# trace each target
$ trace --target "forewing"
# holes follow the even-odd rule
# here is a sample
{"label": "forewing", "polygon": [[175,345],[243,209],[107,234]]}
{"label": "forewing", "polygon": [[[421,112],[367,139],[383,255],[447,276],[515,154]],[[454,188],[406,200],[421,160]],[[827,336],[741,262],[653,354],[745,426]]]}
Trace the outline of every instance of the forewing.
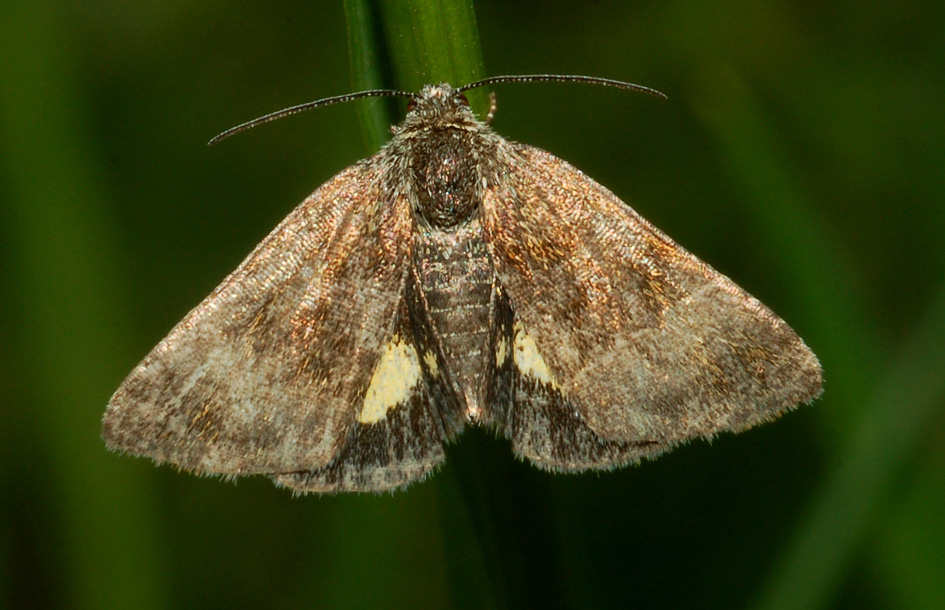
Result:
{"label": "forewing", "polygon": [[370,160],[348,168],[320,188],[295,209],[212,294],[185,317],[132,372],[112,397],[104,418],[103,435],[109,447],[154,458],[203,473],[235,474],[288,472],[321,467],[333,457],[357,417],[379,355],[390,338],[403,291],[411,223],[408,201],[384,189],[384,165]]}
{"label": "forewing", "polygon": [[743,290],[669,239],[604,188],[562,160],[536,148],[508,143],[500,152],[505,173],[487,187],[484,197],[484,232],[499,278],[522,329],[516,368],[527,377],[540,381],[544,391],[555,390],[602,439],[637,443],[647,454],[695,436],[710,436],[722,430],[742,430],[821,394],[821,368],[816,358],[789,326]]}

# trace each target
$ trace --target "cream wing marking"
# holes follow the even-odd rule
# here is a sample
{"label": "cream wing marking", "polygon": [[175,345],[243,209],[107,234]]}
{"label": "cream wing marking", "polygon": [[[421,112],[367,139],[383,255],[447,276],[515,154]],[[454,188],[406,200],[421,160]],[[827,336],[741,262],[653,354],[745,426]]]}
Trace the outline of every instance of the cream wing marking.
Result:
{"label": "cream wing marking", "polygon": [[411,391],[421,379],[421,368],[416,348],[396,334],[382,351],[380,359],[375,369],[362,406],[358,421],[367,424],[374,424],[386,418],[389,411],[408,399]]}
{"label": "cream wing marking", "polygon": [[[524,327],[520,322],[516,321],[513,331],[514,335],[514,362],[523,375],[529,376],[556,389],[558,386],[553,375],[539,352],[534,340],[526,331]],[[504,351],[505,347],[504,341],[500,341],[496,359],[504,358],[504,354],[498,353]]]}

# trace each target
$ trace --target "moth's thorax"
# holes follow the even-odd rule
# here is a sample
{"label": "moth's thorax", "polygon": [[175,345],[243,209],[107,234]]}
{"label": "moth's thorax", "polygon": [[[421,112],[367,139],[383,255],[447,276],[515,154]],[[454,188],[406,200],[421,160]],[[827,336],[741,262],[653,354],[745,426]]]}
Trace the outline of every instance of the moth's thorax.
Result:
{"label": "moth's thorax", "polygon": [[411,192],[415,195],[415,210],[423,224],[436,228],[449,229],[468,222],[477,214],[481,199],[481,172],[479,158],[475,153],[476,147],[468,132],[453,129],[431,131],[416,139],[410,153],[408,170],[409,178],[414,187]]}
{"label": "moth's thorax", "polygon": [[427,86],[413,101],[404,122],[394,129],[394,138],[389,145],[393,157],[398,159],[400,177],[405,178],[405,192],[410,194],[417,219],[422,226],[451,230],[473,219],[476,215],[481,201],[483,162],[494,148],[496,137],[487,126],[475,117],[462,93],[454,90],[447,84]]}

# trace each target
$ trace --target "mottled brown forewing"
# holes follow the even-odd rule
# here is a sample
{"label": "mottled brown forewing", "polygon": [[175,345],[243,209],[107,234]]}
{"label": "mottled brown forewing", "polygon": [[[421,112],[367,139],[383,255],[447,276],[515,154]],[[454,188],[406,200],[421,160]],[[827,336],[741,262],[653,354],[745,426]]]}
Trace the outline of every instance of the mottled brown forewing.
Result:
{"label": "mottled brown forewing", "polygon": [[606,440],[637,442],[643,455],[693,437],[708,437],[722,430],[739,431],[817,397],[821,391],[821,370],[816,358],[792,329],[749,294],[674,243],[607,190],[564,161],[536,148],[509,143],[499,151],[508,174],[487,189],[484,195],[484,231],[500,283],[507,292],[513,310],[531,336],[554,378],[553,386],[562,396],[557,402],[573,406],[589,428]]}
{"label": "mottled brown forewing", "polygon": [[391,336],[406,277],[411,217],[407,200],[383,189],[382,164],[362,162],[343,171],[300,204],[207,299],[195,308],[131,373],[112,397],[104,418],[104,439],[110,448],[149,456],[196,472],[221,474],[276,473],[315,469],[330,461],[354,421],[381,350]]}

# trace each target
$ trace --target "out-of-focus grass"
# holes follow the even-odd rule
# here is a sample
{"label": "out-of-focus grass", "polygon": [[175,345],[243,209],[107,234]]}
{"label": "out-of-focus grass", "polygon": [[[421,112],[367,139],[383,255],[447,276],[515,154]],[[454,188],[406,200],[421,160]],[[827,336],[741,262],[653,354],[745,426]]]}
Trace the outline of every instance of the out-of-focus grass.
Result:
{"label": "out-of-focus grass", "polygon": [[34,590],[32,600],[6,599],[43,605],[67,601],[75,608],[118,608],[134,599],[138,608],[160,608],[166,600],[161,544],[155,529],[155,506],[151,482],[141,476],[141,465],[108,459],[98,438],[99,388],[115,376],[115,363],[128,352],[128,312],[118,292],[118,257],[113,247],[114,224],[106,217],[103,202],[113,196],[100,169],[107,163],[84,119],[88,101],[81,96],[73,59],[63,46],[62,7],[15,2],[5,8],[0,31],[0,159],[2,166],[3,236],[10,241],[4,249],[4,315],[12,340],[4,346],[6,366],[14,366],[27,386],[21,394],[9,393],[3,400],[4,444],[11,445],[17,464],[3,464],[5,513],[13,515],[15,502],[50,515],[49,531],[30,531],[29,518],[10,520],[5,553],[11,555],[8,590],[19,588],[31,554],[29,534],[41,533],[55,550],[56,588]]}

